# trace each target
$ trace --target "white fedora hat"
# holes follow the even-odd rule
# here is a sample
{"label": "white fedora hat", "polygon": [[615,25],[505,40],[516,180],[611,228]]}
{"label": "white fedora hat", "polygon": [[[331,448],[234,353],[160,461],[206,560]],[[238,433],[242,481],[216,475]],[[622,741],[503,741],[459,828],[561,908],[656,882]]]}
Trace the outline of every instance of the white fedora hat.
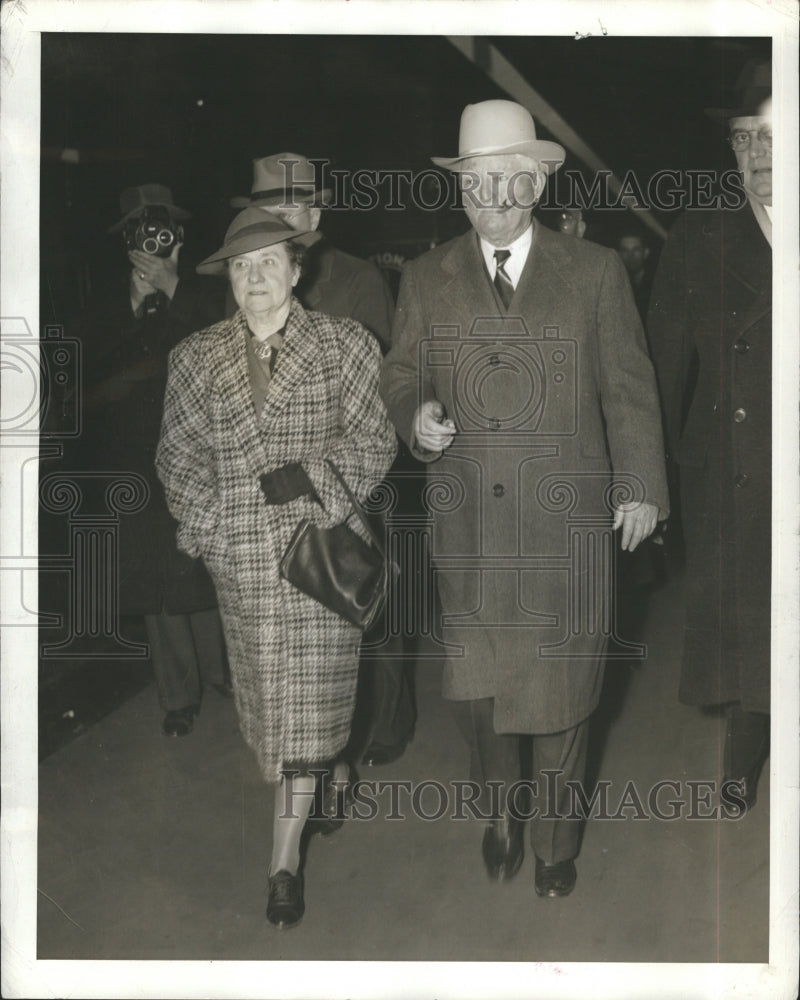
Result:
{"label": "white fedora hat", "polygon": [[477,104],[467,105],[462,113],[460,125],[458,157],[449,158],[432,157],[432,162],[439,166],[459,172],[461,162],[470,157],[510,153],[522,154],[538,162],[547,174],[553,173],[564,163],[565,151],[558,143],[537,139],[534,121],[527,109],[514,102],[503,100],[489,100]]}

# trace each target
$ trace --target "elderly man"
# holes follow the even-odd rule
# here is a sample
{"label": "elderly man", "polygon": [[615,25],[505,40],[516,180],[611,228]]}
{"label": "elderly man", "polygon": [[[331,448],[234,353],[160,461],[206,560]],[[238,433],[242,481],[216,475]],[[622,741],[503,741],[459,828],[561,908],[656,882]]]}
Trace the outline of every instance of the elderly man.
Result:
{"label": "elderly man", "polygon": [[[690,705],[728,705],[723,791],[731,811],[740,812],[754,805],[758,778],[769,748],[770,668],[771,434],[771,298],[772,134],[770,110],[770,64],[748,64],[738,86],[736,107],[708,109],[709,117],[727,124],[728,136],[742,179],[747,201],[737,210],[688,212],[674,226],[664,248],[654,282],[648,319],[654,362],[661,388],[669,450],[679,467],[683,531],[686,545],[685,643],[679,697]],[[697,375],[686,418],[682,419],[690,363],[696,354]]]}
{"label": "elderly man", "polygon": [[[377,338],[384,353],[389,347],[394,303],[390,289],[376,266],[342,251],[323,239],[309,253],[303,277],[295,293],[305,308],[332,316],[357,320]],[[362,762],[370,766],[389,764],[401,756],[413,734],[416,721],[416,713],[405,662],[400,648],[394,657],[363,656],[357,715],[354,723],[353,750],[360,752],[364,742],[368,744],[362,755]],[[318,231],[322,210],[330,196],[330,190],[318,186],[313,164],[301,154],[285,152],[254,160],[251,195],[232,198],[231,205],[238,208],[252,206],[266,209],[297,230]],[[393,468],[403,467],[405,477],[416,463],[406,455],[400,456]],[[380,640],[383,623],[378,622],[366,641]],[[235,309],[229,300],[229,314]]]}
{"label": "elderly man", "polygon": [[584,776],[588,719],[599,699],[605,643],[613,629],[608,610],[612,529],[620,528],[622,548],[632,550],[651,533],[667,505],[659,411],[654,377],[625,273],[613,251],[551,231],[532,220],[532,211],[550,174],[564,162],[562,147],[536,138],[534,122],[523,106],[507,101],[488,101],[467,107],[462,115],[458,157],[432,161],[457,173],[471,230],[408,264],[402,278],[391,348],[384,362],[380,391],[399,433],[428,467],[428,498],[436,514],[433,553],[442,613],[442,637],[449,649],[443,680],[444,697],[454,702],[472,752],[472,776],[483,782],[484,862],[491,879],[513,878],[524,857],[521,799],[511,793],[520,776],[521,735],[532,734],[532,774],[539,810],[530,826],[538,895],[566,896],[575,885],[580,822],[569,817],[569,781],[579,784]]}

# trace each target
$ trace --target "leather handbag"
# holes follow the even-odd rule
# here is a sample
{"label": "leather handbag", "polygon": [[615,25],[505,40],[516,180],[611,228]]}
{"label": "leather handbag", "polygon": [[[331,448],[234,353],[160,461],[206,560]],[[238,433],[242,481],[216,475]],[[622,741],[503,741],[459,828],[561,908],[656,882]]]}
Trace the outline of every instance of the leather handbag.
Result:
{"label": "leather handbag", "polygon": [[372,540],[372,545],[353,531],[345,521],[330,528],[323,528],[306,519],[300,522],[281,560],[280,575],[298,589],[362,630],[369,628],[381,614],[386,599],[388,576],[384,545],[335,464],[326,459],[328,465],[345,491],[352,506]]}

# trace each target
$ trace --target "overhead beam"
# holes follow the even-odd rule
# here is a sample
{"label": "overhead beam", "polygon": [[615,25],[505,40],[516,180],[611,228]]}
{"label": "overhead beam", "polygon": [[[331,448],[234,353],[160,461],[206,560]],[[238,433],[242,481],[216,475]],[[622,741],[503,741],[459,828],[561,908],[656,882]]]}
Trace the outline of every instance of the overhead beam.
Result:
{"label": "overhead beam", "polygon": [[[609,186],[616,196],[622,191],[622,183],[611,170],[564,119],[528,82],[491,42],[481,37],[447,36],[447,40],[460,52],[519,103],[528,109],[535,119],[553,135],[571,152],[595,172],[604,172],[608,175]],[[667,235],[666,231],[648,209],[641,207],[632,209],[643,224],[665,241]]]}

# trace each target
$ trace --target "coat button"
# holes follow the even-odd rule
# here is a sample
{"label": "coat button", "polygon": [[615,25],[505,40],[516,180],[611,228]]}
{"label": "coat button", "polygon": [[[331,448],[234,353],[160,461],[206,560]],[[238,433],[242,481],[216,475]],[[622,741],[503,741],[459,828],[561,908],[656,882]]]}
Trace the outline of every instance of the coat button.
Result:
{"label": "coat button", "polygon": [[736,487],[740,488],[744,487],[747,483],[749,478],[747,474],[742,473],[735,476],[734,481]]}
{"label": "coat button", "polygon": [[747,340],[743,338],[740,338],[735,341],[734,346],[735,351],[740,354],[745,354],[749,350],[751,346]]}
{"label": "coat button", "polygon": [[734,411],[733,417],[735,422],[741,423],[745,420],[747,415],[746,412],[743,408],[739,408]]}
{"label": "coat button", "polygon": [[718,410],[718,403],[716,402],[714,402],[713,407],[713,411],[715,414]]}
{"label": "coat button", "polygon": [[493,495],[498,498],[502,497],[505,492],[504,485],[497,483],[492,488]]}

